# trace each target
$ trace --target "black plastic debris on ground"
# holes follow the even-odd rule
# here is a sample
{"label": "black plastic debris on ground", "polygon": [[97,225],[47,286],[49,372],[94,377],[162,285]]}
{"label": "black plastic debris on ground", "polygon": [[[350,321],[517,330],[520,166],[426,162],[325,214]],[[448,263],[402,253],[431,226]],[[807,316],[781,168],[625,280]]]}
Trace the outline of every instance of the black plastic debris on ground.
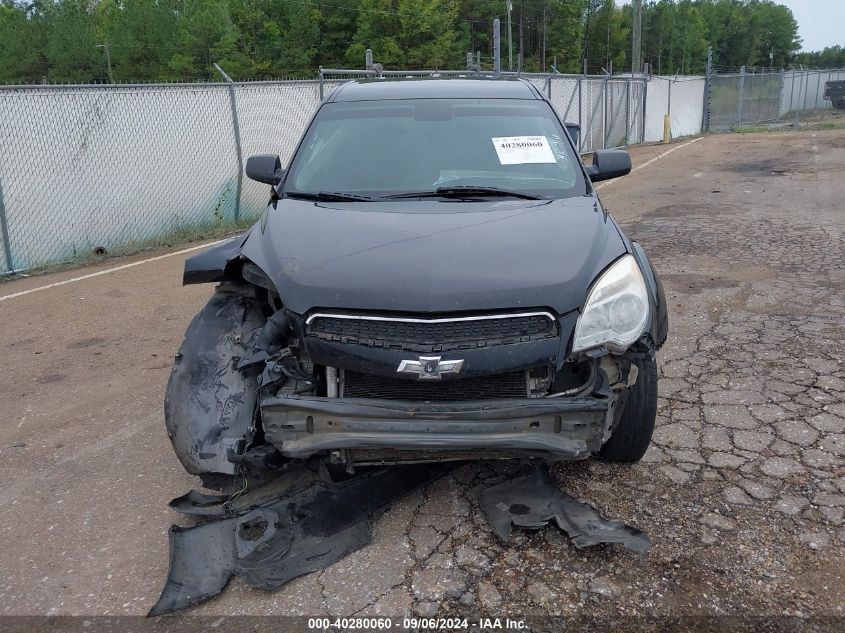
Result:
{"label": "black plastic debris on ground", "polygon": [[346,481],[335,482],[323,471],[315,472],[306,468],[291,470],[268,484],[233,498],[209,496],[193,491],[171,502],[171,507],[182,513],[209,518],[206,522],[190,527],[172,526],[169,533],[170,555],[170,570],[161,596],[148,615],[161,615],[201,602],[221,592],[233,574],[242,577],[253,587],[270,590],[278,587],[298,576],[322,569],[370,542],[372,518],[399,498],[444,473],[442,467],[422,464],[395,467],[365,473]]}
{"label": "black plastic debris on ground", "polygon": [[644,532],[619,522],[603,518],[595,507],[587,503],[579,501],[562,491],[552,478],[546,464],[535,468],[526,474],[482,490],[479,495],[479,503],[492,529],[500,539],[507,542],[512,528],[541,529],[553,520],[561,530],[566,532],[575,546],[581,548],[603,543],[619,543],[631,550],[644,555],[650,548],[652,543]]}
{"label": "black plastic debris on ground", "polygon": [[[169,533],[170,567],[165,587],[149,615],[161,615],[196,604],[221,593],[232,575],[240,576],[255,588],[274,590],[297,576],[323,569],[370,542],[372,519],[401,497],[446,473],[453,465],[415,464],[372,470],[337,483],[324,469],[313,462],[291,469],[258,488],[229,496],[210,496],[193,490],[169,503],[179,513],[206,519],[202,524],[186,527],[172,526]],[[523,475],[480,491],[480,506],[495,533],[506,542],[513,526],[532,529],[543,528],[553,519],[579,549],[599,543],[620,543],[632,550],[645,554],[652,544],[642,531],[602,517],[594,507],[563,493],[552,479],[547,465],[540,465]]]}

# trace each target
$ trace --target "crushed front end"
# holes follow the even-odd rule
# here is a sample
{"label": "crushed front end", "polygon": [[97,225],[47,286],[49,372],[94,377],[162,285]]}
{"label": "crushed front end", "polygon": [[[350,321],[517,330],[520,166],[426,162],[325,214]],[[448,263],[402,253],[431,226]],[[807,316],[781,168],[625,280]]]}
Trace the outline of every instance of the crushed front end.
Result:
{"label": "crushed front end", "polygon": [[263,358],[259,412],[264,440],[289,459],[325,454],[334,462],[348,464],[379,464],[429,461],[525,457],[538,457],[549,461],[583,459],[598,453],[615,428],[629,388],[637,379],[636,352],[614,355],[603,349],[573,355],[566,352],[578,313],[556,317],[546,310],[512,313],[428,316],[403,314],[314,313],[306,316],[284,313],[284,346]]}

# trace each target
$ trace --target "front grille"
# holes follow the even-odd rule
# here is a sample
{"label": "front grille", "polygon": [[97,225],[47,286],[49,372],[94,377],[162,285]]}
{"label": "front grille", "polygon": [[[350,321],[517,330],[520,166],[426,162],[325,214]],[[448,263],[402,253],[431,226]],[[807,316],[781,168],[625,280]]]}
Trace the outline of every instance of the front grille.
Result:
{"label": "front grille", "polygon": [[362,374],[354,372],[346,371],[343,378],[343,398],[376,398],[398,400],[427,401],[453,401],[527,397],[526,374],[522,372],[457,379],[447,379],[422,381]]}
{"label": "front grille", "polygon": [[384,349],[424,353],[475,349],[548,339],[557,337],[557,325],[549,316],[542,314],[532,314],[497,318],[492,318],[419,321],[381,320],[318,315],[312,319],[308,326],[307,334],[318,339]]}

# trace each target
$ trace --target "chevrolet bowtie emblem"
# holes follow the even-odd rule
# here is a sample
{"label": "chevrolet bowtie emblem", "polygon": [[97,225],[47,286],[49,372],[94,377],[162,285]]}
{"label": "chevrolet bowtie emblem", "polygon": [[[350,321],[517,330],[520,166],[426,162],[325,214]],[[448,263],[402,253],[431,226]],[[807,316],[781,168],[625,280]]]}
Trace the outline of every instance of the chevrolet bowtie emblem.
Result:
{"label": "chevrolet bowtie emblem", "polygon": [[442,374],[453,373],[459,373],[464,361],[464,359],[443,361],[440,356],[419,356],[417,360],[402,360],[399,365],[396,373],[411,374],[416,374],[419,379],[440,379]]}

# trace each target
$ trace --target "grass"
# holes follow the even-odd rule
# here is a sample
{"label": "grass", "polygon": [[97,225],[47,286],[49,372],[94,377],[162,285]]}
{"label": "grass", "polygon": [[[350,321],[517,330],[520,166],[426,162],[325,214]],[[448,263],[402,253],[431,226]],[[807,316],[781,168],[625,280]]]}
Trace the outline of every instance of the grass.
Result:
{"label": "grass", "polygon": [[817,131],[845,129],[845,112],[831,109],[820,109],[799,112],[796,122],[796,112],[789,112],[777,121],[739,126],[734,127],[731,132],[741,134],[778,132],[801,131]]}
{"label": "grass", "polygon": [[0,273],[0,284],[22,278],[42,275],[104,262],[112,259],[134,255],[145,252],[170,248],[196,242],[218,239],[242,233],[256,222],[255,217],[234,222],[228,221],[217,221],[196,225],[179,226],[164,234],[145,240],[136,240],[125,243],[104,255],[98,255],[92,252],[86,252],[70,259],[19,272],[7,274]]}
{"label": "grass", "polygon": [[779,129],[775,130],[765,126],[744,126],[735,128],[731,131],[738,134],[761,133],[767,133],[773,131],[780,131]]}
{"label": "grass", "polygon": [[808,124],[813,129],[820,130],[824,130],[845,129],[845,120],[841,121],[834,121],[824,122],[816,124]]}

